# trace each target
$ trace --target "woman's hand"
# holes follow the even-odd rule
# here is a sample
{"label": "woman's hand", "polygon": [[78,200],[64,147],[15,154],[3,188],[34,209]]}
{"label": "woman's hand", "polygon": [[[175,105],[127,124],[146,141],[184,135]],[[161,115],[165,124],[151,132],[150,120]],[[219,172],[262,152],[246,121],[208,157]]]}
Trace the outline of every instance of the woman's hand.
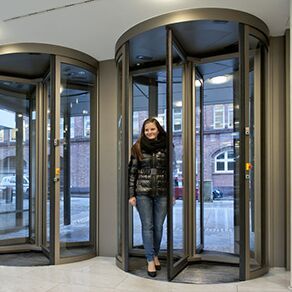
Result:
{"label": "woman's hand", "polygon": [[131,197],[129,200],[129,204],[132,206],[136,206],[136,197]]}

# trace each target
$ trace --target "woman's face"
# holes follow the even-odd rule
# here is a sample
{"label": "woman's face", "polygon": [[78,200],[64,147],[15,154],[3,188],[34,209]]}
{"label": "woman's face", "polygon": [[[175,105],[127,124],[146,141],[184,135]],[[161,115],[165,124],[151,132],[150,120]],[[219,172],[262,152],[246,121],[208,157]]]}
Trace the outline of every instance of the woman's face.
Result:
{"label": "woman's face", "polygon": [[159,133],[158,129],[155,123],[152,123],[150,122],[146,124],[144,129],[144,133],[147,138],[152,140],[157,138],[157,137]]}

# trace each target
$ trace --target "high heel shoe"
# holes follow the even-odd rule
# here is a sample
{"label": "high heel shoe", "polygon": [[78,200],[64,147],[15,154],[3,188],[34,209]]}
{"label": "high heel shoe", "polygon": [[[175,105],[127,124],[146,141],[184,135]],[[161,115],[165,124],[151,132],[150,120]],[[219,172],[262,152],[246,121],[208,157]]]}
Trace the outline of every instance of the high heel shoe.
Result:
{"label": "high heel shoe", "polygon": [[156,277],[156,271],[152,271],[152,272],[147,270],[148,275],[151,277]]}
{"label": "high heel shoe", "polygon": [[161,270],[161,265],[159,264],[160,265],[155,265],[156,270]]}

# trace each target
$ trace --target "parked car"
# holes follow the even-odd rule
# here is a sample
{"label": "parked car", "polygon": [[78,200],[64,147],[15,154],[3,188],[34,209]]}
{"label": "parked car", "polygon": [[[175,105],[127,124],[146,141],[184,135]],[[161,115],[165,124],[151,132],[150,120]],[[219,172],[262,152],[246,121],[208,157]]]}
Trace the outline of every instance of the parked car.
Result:
{"label": "parked car", "polygon": [[219,199],[223,198],[223,192],[219,189],[214,189],[212,193],[213,195],[213,199]]}
{"label": "parked car", "polygon": [[[2,178],[0,185],[0,190],[4,191],[5,190],[8,188],[11,188],[12,190],[12,194],[15,195],[16,193],[16,176],[14,175],[10,176],[6,176]],[[29,180],[27,176],[23,176],[23,189],[24,197],[27,198],[29,197]]]}

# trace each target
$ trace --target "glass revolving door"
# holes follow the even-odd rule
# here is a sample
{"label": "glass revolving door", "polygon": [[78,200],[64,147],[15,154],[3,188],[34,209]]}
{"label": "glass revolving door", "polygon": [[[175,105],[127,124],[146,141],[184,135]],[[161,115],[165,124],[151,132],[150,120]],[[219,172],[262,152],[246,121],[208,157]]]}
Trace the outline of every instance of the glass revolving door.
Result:
{"label": "glass revolving door", "polygon": [[69,49],[46,45],[19,44],[11,47],[6,45],[2,52],[12,52],[8,54],[0,54],[0,135],[0,215],[1,219],[0,238],[0,253],[15,253],[15,262],[17,266],[17,258],[23,256],[28,259],[26,265],[35,265],[34,258],[37,264],[60,264],[89,258],[96,255],[96,233],[97,157],[97,124],[96,75],[97,62],[85,54],[73,52]]}
{"label": "glass revolving door", "polygon": [[[123,246],[123,257],[118,258],[117,264],[125,270],[142,276],[145,269],[144,250],[139,217],[135,209],[127,205],[127,165],[130,155],[129,150],[138,137],[144,120],[149,117],[155,117],[167,129],[169,164],[168,209],[160,255],[164,269],[157,274],[160,279],[182,281],[182,270],[186,275],[190,269],[199,269],[202,262],[233,265],[234,276],[230,281],[250,279],[266,272],[267,268],[265,243],[265,197],[262,185],[263,175],[261,171],[264,160],[264,147],[261,143],[264,132],[263,123],[263,115],[266,51],[267,46],[265,25],[249,18],[252,25],[231,17],[230,11],[221,10],[222,18],[216,14],[207,16],[202,12],[201,18],[196,20],[199,11],[186,11],[186,20],[178,23],[172,23],[172,18],[157,18],[152,22],[142,23],[138,34],[136,28],[122,36],[117,45],[122,56],[124,69],[118,71],[118,77],[124,90],[123,99],[119,99],[120,119],[124,124],[119,141],[119,196],[123,203],[119,212],[124,225],[120,227],[119,246]],[[262,31],[253,28],[255,21]],[[152,28],[145,32],[144,26]],[[203,14],[206,20],[202,20]]]}

